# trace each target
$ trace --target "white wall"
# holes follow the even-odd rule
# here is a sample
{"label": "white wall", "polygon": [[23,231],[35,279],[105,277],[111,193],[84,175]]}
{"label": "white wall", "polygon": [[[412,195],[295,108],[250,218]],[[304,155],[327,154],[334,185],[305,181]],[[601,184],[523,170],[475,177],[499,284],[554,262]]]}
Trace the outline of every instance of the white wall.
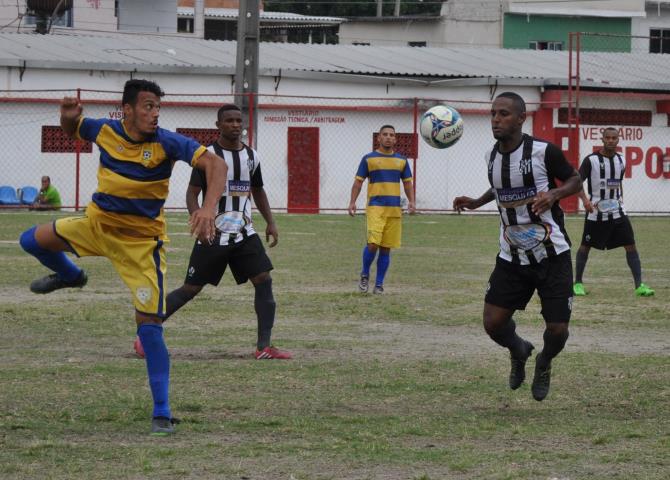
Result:
{"label": "white wall", "polygon": [[[263,172],[271,205],[278,208],[287,206],[287,131],[290,126],[318,126],[320,142],[320,199],[322,209],[345,209],[351,185],[360,157],[372,149],[372,134],[384,123],[394,123],[398,132],[411,133],[413,129],[412,98],[430,98],[453,105],[461,111],[465,120],[465,134],[455,146],[446,150],[436,150],[420,142],[416,171],[418,207],[422,209],[448,209],[455,196],[463,194],[480,195],[487,187],[484,153],[492,144],[488,112],[492,95],[508,90],[516,91],[526,99],[532,112],[540,98],[540,90],[534,87],[500,87],[492,93],[488,87],[427,87],[416,85],[389,85],[381,79],[377,84],[284,78],[277,89],[273,78],[263,77],[260,83],[258,137],[257,145],[263,164]],[[0,103],[0,142],[3,146],[1,183],[16,186],[37,185],[41,175],[51,175],[66,204],[73,205],[75,166],[73,154],[42,153],[40,146],[41,126],[58,124],[58,101],[64,92],[2,92],[5,97],[51,98],[52,102]],[[165,106],[161,112],[160,126],[173,130],[178,127],[214,128],[216,106],[231,99],[231,78],[211,75],[181,75],[153,74],[135,76],[156,80],[166,92],[174,94],[213,94],[208,97],[188,95],[166,97],[163,101],[208,102],[210,106]],[[633,168],[633,177],[626,180],[626,206],[631,211],[669,211],[666,200],[670,195],[670,179],[654,178],[647,175],[647,166],[655,176],[659,151],[670,148],[670,136],[663,115],[658,115],[654,127],[643,128],[636,138],[621,138],[631,160],[640,161]],[[120,91],[129,74],[118,72],[100,72],[44,70],[26,70],[23,82],[17,82],[18,73],[0,70],[0,78],[10,77],[14,89],[31,89],[82,88]],[[86,203],[96,187],[97,153],[81,156],[81,202]],[[182,207],[189,174],[188,166],[178,163],[172,179],[168,207]],[[84,97],[90,99],[111,99],[111,104],[85,106],[85,114],[92,117],[115,117],[120,94],[83,92]],[[582,107],[655,109],[655,101],[617,99],[609,103],[590,104],[584,99]],[[582,134],[580,158],[599,141],[599,135],[586,126]],[[532,132],[532,117],[526,121],[525,131]],[[434,103],[426,101],[421,104],[420,113]],[[325,96],[338,98],[304,98],[307,96]],[[335,123],[322,120],[336,117]]]}
{"label": "white wall", "polygon": [[177,33],[177,0],[119,0],[119,30],[124,31],[143,32],[166,33]]}
{"label": "white wall", "polygon": [[649,38],[651,29],[670,29],[670,4],[661,4],[660,12],[656,5],[649,5],[646,10],[646,18],[633,18],[631,25],[631,34],[634,36],[645,37],[643,38],[632,38],[632,52],[649,52]]}

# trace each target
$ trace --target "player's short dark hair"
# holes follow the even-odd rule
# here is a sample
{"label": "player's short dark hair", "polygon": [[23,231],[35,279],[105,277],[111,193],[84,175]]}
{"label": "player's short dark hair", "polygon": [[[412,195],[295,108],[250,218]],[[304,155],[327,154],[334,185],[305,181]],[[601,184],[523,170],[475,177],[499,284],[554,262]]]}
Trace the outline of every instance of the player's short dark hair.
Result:
{"label": "player's short dark hair", "polygon": [[41,180],[44,180],[45,179],[49,181],[50,183],[51,179],[50,181],[50,176],[46,175],[45,175],[43,176],[42,176]]}
{"label": "player's short dark hair", "polygon": [[135,105],[138,96],[140,92],[149,92],[154,94],[159,98],[165,95],[159,85],[152,81],[141,79],[132,79],[125,82],[122,100],[122,105],[128,104]]}
{"label": "player's short dark hair", "polygon": [[241,112],[241,110],[237,105],[230,103],[221,106],[218,110],[217,115],[217,119],[221,121],[224,112],[227,111],[233,110]]}
{"label": "player's short dark hair", "polygon": [[504,92],[500,94],[495,98],[507,98],[512,100],[518,113],[526,113],[526,106],[525,102],[521,96],[516,93],[512,92]]}
{"label": "player's short dark hair", "polygon": [[614,131],[617,135],[618,137],[619,132],[617,128],[613,127],[607,127],[603,129],[603,135],[604,135],[606,131]]}
{"label": "player's short dark hair", "polygon": [[379,133],[386,128],[390,128],[391,129],[395,132],[395,128],[394,126],[389,124],[384,124],[386,125],[381,126],[379,130]]}

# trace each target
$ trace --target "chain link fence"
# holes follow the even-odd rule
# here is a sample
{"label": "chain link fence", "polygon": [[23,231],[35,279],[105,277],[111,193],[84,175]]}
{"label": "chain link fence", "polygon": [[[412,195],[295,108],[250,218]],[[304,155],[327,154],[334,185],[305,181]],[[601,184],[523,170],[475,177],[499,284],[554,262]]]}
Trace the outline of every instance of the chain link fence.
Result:
{"label": "chain link fence", "polygon": [[[362,156],[374,149],[375,133],[385,124],[394,125],[399,138],[397,150],[410,159],[415,179],[417,209],[426,212],[450,212],[454,196],[463,195],[478,196],[488,188],[484,153],[493,143],[490,127],[490,101],[468,101],[445,98],[405,98],[391,99],[258,95],[253,104],[258,105],[244,116],[246,124],[253,127],[245,139],[259,151],[267,193],[273,210],[295,213],[345,212],[354,176]],[[82,90],[64,91],[0,91],[0,137],[3,147],[4,168],[0,178],[0,184],[15,187],[38,186],[41,175],[49,175],[60,192],[65,208],[77,210],[84,208],[97,186],[98,146],[66,139],[59,127],[59,101],[64,96],[78,96],[83,103],[85,116],[97,118],[121,118],[120,92]],[[667,115],[658,112],[659,98],[670,100],[670,96],[605,95],[580,89],[579,98],[580,124],[574,125],[569,121],[570,91],[560,91],[551,107],[557,129],[577,128],[579,135],[579,152],[570,152],[577,160],[599,145],[600,129],[612,124],[622,129],[621,146],[630,167],[630,179],[626,181],[626,205],[630,212],[670,212],[664,200],[670,192],[670,173],[662,172],[662,156],[668,149]],[[163,97],[160,127],[184,133],[207,145],[216,138],[216,111],[221,104],[235,102],[233,95],[181,94]],[[428,146],[418,135],[420,115],[435,104],[448,104],[458,109],[464,118],[464,136],[451,148],[440,150]],[[185,194],[191,170],[184,162],[176,162],[165,209],[185,210]],[[637,111],[650,125],[636,125],[628,117],[618,123],[608,114],[602,119],[597,112],[587,118],[588,110]],[[535,115],[541,105],[528,103],[529,117],[524,126],[526,132],[532,134]],[[481,210],[495,212],[495,205],[491,203]],[[364,207],[365,197],[361,194],[358,207]],[[621,52],[614,59],[626,63]],[[545,138],[560,145],[560,140]]]}
{"label": "chain link fence", "polygon": [[574,101],[574,109],[559,109],[559,123],[569,124],[578,137],[580,159],[602,146],[602,130],[607,127],[618,128],[620,140],[618,148],[627,165],[624,186],[624,199],[628,211],[642,213],[669,213],[670,209],[667,200],[670,196],[670,92],[666,82],[669,67],[670,39],[659,36],[634,36],[588,33],[573,33],[570,37],[571,78],[569,91]]}

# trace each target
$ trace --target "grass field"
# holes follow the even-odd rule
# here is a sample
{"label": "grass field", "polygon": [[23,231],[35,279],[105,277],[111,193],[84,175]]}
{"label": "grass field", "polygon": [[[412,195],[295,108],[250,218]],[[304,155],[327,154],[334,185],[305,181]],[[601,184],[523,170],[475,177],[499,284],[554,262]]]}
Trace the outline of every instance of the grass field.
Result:
{"label": "grass field", "polygon": [[[575,300],[569,344],[554,364],[551,393],[543,403],[532,400],[528,384],[513,393],[507,386],[509,356],[486,336],[480,324],[484,289],[497,252],[497,218],[492,216],[406,216],[403,247],[393,254],[384,297],[355,293],[364,234],[364,218],[339,215],[303,216],[279,215],[280,244],[269,252],[276,268],[273,274],[278,311],[274,342],[294,352],[296,359],[284,362],[252,360],[255,336],[252,286],[236,286],[227,274],[219,288],[210,287],[166,323],[166,339],[172,355],[172,412],[183,420],[175,437],[155,438],[148,435],[151,404],[144,363],[131,355],[135,329],[130,296],[105,258],[84,258],[78,262],[89,271],[89,283],[82,291],[60,291],[40,298],[28,292],[28,283],[47,271],[21,250],[16,241],[22,229],[53,217],[35,213],[0,214],[0,477],[4,479],[362,479],[667,479],[670,475],[670,277],[666,239],[670,238],[668,218],[632,218],[646,282],[657,290],[654,298],[636,298],[623,249],[607,252],[592,251],[584,281],[591,294]],[[181,285],[191,246],[184,214],[171,214],[168,288]],[[543,326],[536,297],[516,318],[521,333],[540,347]],[[574,242],[580,239],[582,220],[574,216],[566,224]],[[242,291],[249,296],[244,302],[236,298]]]}

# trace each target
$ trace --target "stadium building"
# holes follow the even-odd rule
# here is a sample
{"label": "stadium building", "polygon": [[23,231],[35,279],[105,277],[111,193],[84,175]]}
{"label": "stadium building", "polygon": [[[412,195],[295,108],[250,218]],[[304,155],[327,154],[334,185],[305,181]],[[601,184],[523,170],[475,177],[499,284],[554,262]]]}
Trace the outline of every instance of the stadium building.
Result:
{"label": "stadium building", "polygon": [[[583,52],[569,70],[570,52],[499,49],[390,47],[261,43],[257,120],[257,131],[248,132],[260,153],[272,206],[294,212],[345,211],[353,175],[361,156],[373,148],[374,133],[382,124],[393,123],[402,137],[399,149],[413,159],[419,210],[449,210],[455,195],[481,193],[487,187],[483,152],[493,143],[488,114],[491,99],[505,90],[515,90],[527,100],[530,114],[525,126],[527,132],[558,144],[575,164],[600,143],[600,129],[612,125],[621,129],[621,148],[629,164],[625,200],[628,211],[670,213],[665,197],[670,193],[670,163],[664,172],[663,155],[670,151],[668,130],[670,106],[667,84],[670,56],[645,53]],[[148,78],[157,81],[168,94],[161,115],[161,126],[180,130],[204,141],[212,138],[217,105],[233,101],[236,43],[144,34],[43,34],[0,33],[0,74],[4,82],[0,100],[2,127],[0,131],[6,161],[21,159],[21,169],[7,169],[3,182],[15,186],[29,184],[47,173],[62,193],[64,205],[81,206],[87,202],[96,183],[96,147],[75,145],[63,139],[58,124],[58,101],[64,94],[79,95],[90,117],[120,117],[119,93],[128,78]],[[437,150],[414,138],[419,116],[426,108],[439,103],[450,103],[463,113],[466,129],[463,138],[449,150]],[[183,208],[189,169],[179,166],[167,204],[168,208]],[[569,139],[568,129],[579,105],[579,127]],[[579,72],[579,91],[569,90],[570,77]],[[568,200],[565,207],[574,209],[576,202]]]}

